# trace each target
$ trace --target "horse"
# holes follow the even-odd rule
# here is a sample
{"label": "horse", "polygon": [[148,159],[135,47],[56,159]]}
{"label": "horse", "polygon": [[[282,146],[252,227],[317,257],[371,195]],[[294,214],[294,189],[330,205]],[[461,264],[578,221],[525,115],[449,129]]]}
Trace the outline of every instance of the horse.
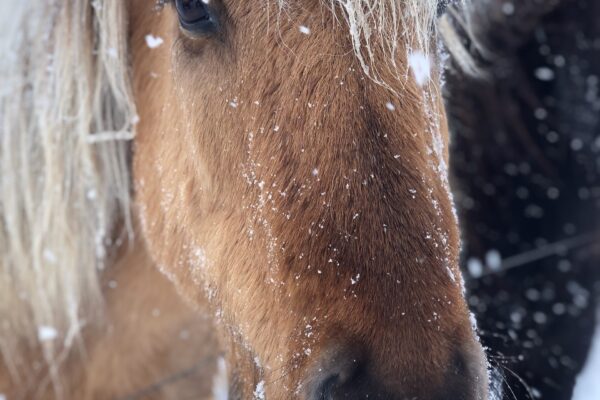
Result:
{"label": "horse", "polygon": [[441,91],[435,20],[440,6],[436,0],[268,0],[257,2],[234,0],[60,0],[45,2],[26,0],[5,6],[2,28],[0,162],[0,351],[0,391],[6,399],[186,399],[440,399],[481,400],[488,398],[488,367],[464,298],[459,263],[460,240],[448,179],[448,132]]}
{"label": "horse", "polygon": [[599,130],[597,84],[600,67],[600,31],[596,22],[600,14],[599,3],[587,0],[560,0],[546,2],[526,1],[507,3],[502,1],[472,2],[470,8],[453,8],[440,24],[463,28],[458,35],[452,28],[446,36],[451,52],[462,56],[451,57],[445,76],[445,94],[452,136],[451,167],[464,241],[463,263],[467,268],[469,302],[478,317],[483,342],[490,351],[490,358],[505,370],[505,399],[524,399],[571,400],[577,375],[585,363],[596,323],[596,311],[600,295],[598,193],[599,178],[597,137]]}

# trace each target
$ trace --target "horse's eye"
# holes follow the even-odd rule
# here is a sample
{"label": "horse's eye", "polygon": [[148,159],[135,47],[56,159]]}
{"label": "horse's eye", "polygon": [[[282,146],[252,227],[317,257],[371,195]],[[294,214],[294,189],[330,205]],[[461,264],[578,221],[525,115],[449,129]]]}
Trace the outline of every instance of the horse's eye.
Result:
{"label": "horse's eye", "polygon": [[215,32],[216,28],[216,22],[208,5],[209,0],[176,0],[175,3],[180,23],[182,28],[193,33],[199,34]]}

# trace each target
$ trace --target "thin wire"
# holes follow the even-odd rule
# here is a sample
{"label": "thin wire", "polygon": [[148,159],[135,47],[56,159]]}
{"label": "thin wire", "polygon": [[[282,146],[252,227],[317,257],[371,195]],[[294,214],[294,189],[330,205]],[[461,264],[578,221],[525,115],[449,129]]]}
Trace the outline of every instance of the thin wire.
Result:
{"label": "thin wire", "polygon": [[178,371],[171,375],[158,381],[127,396],[117,398],[116,400],[140,400],[160,390],[165,387],[176,383],[181,380],[186,379],[211,362],[217,359],[213,356],[207,356],[192,366]]}
{"label": "thin wire", "polygon": [[594,244],[600,235],[600,231],[586,234],[562,240],[545,245],[536,249],[517,254],[506,258],[503,260],[500,267],[496,269],[488,269],[475,279],[480,279],[487,276],[497,274],[547,258],[551,256],[558,255],[570,250]]}

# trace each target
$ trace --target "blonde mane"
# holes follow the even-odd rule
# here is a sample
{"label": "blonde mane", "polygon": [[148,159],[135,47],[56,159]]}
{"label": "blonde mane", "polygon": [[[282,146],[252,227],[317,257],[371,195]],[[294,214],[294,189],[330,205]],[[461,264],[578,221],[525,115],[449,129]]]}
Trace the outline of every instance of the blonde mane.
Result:
{"label": "blonde mane", "polygon": [[[68,0],[41,2],[31,0],[12,4],[4,14],[0,63],[1,86],[0,95],[0,350],[11,371],[20,371],[19,349],[24,345],[35,346],[41,341],[47,361],[57,360],[59,348],[69,348],[83,326],[97,319],[102,299],[98,273],[105,266],[117,222],[130,229],[130,192],[127,139],[132,136],[135,109],[129,83],[125,1],[104,1]],[[47,340],[56,335],[60,341]]]}
{"label": "blonde mane", "polygon": [[329,0],[333,3],[340,5],[344,10],[350,30],[354,51],[365,73],[372,79],[381,84],[385,84],[378,69],[376,51],[380,50],[384,56],[388,69],[397,80],[405,78],[404,74],[398,74],[403,69],[396,65],[397,56],[400,49],[410,52],[419,51],[425,54],[429,54],[438,6],[441,0]]}
{"label": "blonde mane", "polygon": [[[137,118],[131,88],[128,64],[126,0],[60,0],[48,1],[24,0],[9,5],[0,24],[0,181],[0,352],[13,373],[27,367],[19,357],[19,349],[41,345],[48,362],[60,361],[61,349],[69,349],[83,327],[102,317],[102,292],[99,282],[99,272],[108,265],[115,248],[131,236],[131,192],[129,166],[129,140],[133,137]],[[429,52],[438,0],[327,0],[332,6],[341,6],[345,12],[355,52],[366,73],[376,79],[374,47],[379,45],[394,69],[398,43],[405,42],[404,48]],[[279,0],[281,5],[292,0]]]}

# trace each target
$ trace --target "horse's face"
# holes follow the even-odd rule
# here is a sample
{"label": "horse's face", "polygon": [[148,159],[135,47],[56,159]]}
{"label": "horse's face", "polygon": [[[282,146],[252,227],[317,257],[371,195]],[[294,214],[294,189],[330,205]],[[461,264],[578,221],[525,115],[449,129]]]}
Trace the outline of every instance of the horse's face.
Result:
{"label": "horse's face", "polygon": [[[157,264],[192,302],[209,296],[218,316],[231,333],[232,349],[228,359],[238,398],[250,398],[260,380],[268,398],[356,398],[479,399],[485,397],[487,380],[482,352],[473,335],[461,289],[457,263],[458,233],[445,178],[445,121],[433,83],[424,91],[408,73],[406,51],[400,49],[396,62],[407,79],[390,80],[399,97],[365,77],[352,51],[348,27],[318,0],[289,1],[283,12],[272,2],[231,0],[206,2],[218,24],[213,33],[196,33],[182,28],[174,5],[157,12],[153,0],[131,0],[131,42],[134,54],[133,71],[140,121],[134,148],[134,176],[143,232]],[[381,70],[386,70],[386,61],[381,57]]]}

